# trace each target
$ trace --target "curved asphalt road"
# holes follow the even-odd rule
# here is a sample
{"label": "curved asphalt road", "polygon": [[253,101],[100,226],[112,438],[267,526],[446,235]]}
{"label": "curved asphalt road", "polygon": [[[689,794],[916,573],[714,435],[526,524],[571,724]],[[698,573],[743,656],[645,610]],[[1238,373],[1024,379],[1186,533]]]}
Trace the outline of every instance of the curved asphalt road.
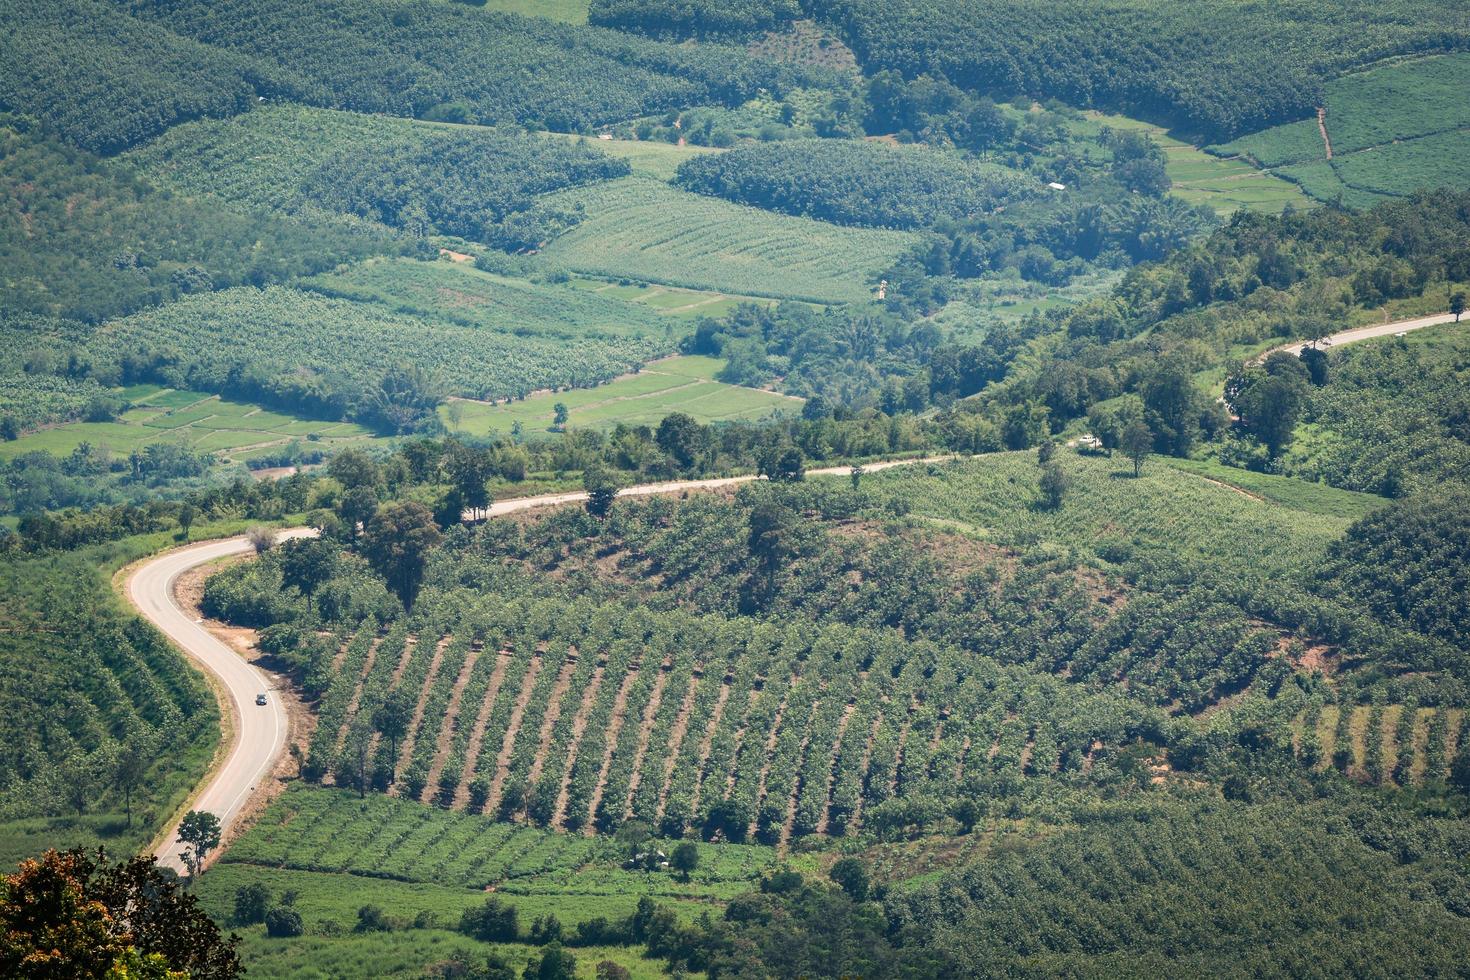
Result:
{"label": "curved asphalt road", "polygon": [[[288,717],[267,675],[211,634],[180,606],[175,596],[175,583],[184,572],[222,558],[246,553],[252,547],[244,536],[195,544],[163,553],[138,565],[126,580],[126,594],[136,609],[214,677],[229,700],[220,707],[235,719],[234,741],[225,760],[191,802],[189,808],[214,813],[228,832],[256,787],[269,776],[286,746],[289,729]],[[640,496],[719,488],[754,481],[754,475],[639,485],[622,490],[619,496]],[[488,511],[492,515],[585,501],[587,493],[572,492],[496,501]],[[160,863],[182,872],[183,868],[176,824],[155,853]],[[954,457],[943,456],[865,464],[865,473],[900,466],[945,461]],[[808,469],[808,476],[848,475],[850,466]],[[277,540],[315,535],[314,529],[293,529],[279,533]],[[268,705],[256,706],[255,696],[262,692],[268,693]]]}
{"label": "curved asphalt road", "polygon": [[[243,536],[188,546],[162,554],[138,566],[126,580],[126,594],[136,608],[218,681],[218,687],[230,700],[221,704],[221,711],[234,716],[235,739],[227,758],[190,804],[190,809],[213,812],[224,827],[230,826],[256,786],[269,775],[286,744],[290,724],[284,707],[274,693],[269,677],[206,630],[180,606],[173,591],[180,575],[202,564],[250,551],[249,541]],[[182,872],[181,846],[174,826],[155,854],[161,863]],[[255,696],[263,691],[270,695],[266,706],[255,705]],[[304,529],[286,532],[282,537],[315,533]]]}
{"label": "curved asphalt road", "polygon": [[[1409,332],[1427,327],[1456,322],[1455,315],[1448,313],[1359,327],[1333,334],[1323,339],[1322,343],[1324,347],[1338,346],[1370,339]],[[1312,342],[1299,342],[1274,348],[1262,354],[1256,359],[1257,363],[1263,362],[1267,356],[1278,351],[1288,351],[1299,356],[1303,350],[1312,346]]]}

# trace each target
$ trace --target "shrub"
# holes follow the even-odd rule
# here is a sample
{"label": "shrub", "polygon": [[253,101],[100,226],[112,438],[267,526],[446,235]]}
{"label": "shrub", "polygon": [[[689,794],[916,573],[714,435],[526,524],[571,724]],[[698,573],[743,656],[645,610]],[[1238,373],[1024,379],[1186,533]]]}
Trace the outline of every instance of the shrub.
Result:
{"label": "shrub", "polygon": [[271,896],[267,887],[260,883],[252,883],[236,889],[234,901],[234,919],[241,924],[252,924],[265,921]]}
{"label": "shrub", "polygon": [[273,938],[287,938],[298,937],[304,934],[304,923],[302,917],[295,909],[288,906],[277,906],[266,913],[264,920],[266,927],[267,935]]}

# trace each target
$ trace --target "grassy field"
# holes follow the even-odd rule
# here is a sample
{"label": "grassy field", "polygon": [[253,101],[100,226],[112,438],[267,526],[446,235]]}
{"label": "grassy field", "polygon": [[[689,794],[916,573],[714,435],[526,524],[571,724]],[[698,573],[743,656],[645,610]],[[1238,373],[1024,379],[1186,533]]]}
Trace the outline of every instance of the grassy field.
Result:
{"label": "grassy field", "polygon": [[677,287],[629,282],[619,282],[583,277],[575,277],[569,281],[572,287],[632,303],[646,305],[663,317],[678,320],[695,320],[701,317],[721,317],[743,302],[753,302],[768,306],[773,302],[768,298],[729,296],[721,293],[686,289]]}
{"label": "grassy field", "polygon": [[1166,160],[1166,172],[1173,183],[1172,194],[1188,202],[1207,205],[1222,215],[1245,209],[1275,213],[1290,205],[1298,208],[1311,205],[1311,201],[1292,183],[1261,171],[1245,160],[1206,153],[1197,147],[1168,135],[1163,128],[1123,116],[1089,112],[1088,119],[1100,126],[1105,125],[1114,129],[1146,132],[1163,150]]}
{"label": "grassy field", "polygon": [[693,157],[723,151],[710,147],[705,147],[688,144],[681,146],[661,141],[648,141],[617,139],[603,140],[575,134],[545,133],[546,138],[570,140],[589,143],[607,154],[623,158],[629,162],[634,175],[646,176],[665,181],[671,180],[680,164]]}
{"label": "grassy field", "polygon": [[586,24],[588,17],[588,0],[486,0],[481,4],[482,9],[544,18],[574,24]]}
{"label": "grassy field", "polygon": [[[521,401],[492,404],[473,401],[459,401],[441,408],[439,413],[451,430],[476,435],[509,434],[518,421],[526,434],[552,431],[556,403],[564,404],[569,409],[569,427],[604,427],[619,423],[655,425],[671,412],[684,412],[703,422],[762,418],[778,410],[799,412],[802,400],[765,391],[725,384],[711,379],[722,365],[717,359],[697,356],[681,356],[654,362],[635,374],[592,389],[579,389],[558,393],[539,393]],[[453,417],[456,411],[461,414],[457,424]]]}
{"label": "grassy field", "polygon": [[[630,303],[608,290],[575,290],[559,284],[544,284],[482,272],[467,263],[440,260],[433,262],[387,259],[364,262],[341,272],[319,275],[302,281],[302,287],[328,295],[388,307],[397,312],[428,316],[489,331],[541,338],[558,337],[568,339],[666,337],[672,324],[648,304]],[[700,303],[702,293],[675,305]]]}
{"label": "grassy field", "polygon": [[866,481],[908,501],[914,513],[1000,543],[1042,541],[1086,551],[1125,550],[1136,554],[1156,551],[1248,567],[1266,576],[1287,575],[1318,557],[1366,507],[1363,496],[1304,484],[1288,492],[1283,483],[1266,499],[1257,499],[1157,459],[1149,461],[1136,481],[1126,459],[1062,454],[1062,467],[1072,483],[1063,506],[1055,511],[1038,510],[1035,453],[1004,453],[933,468],[934,479],[918,479],[918,474],[897,469],[871,475]]}
{"label": "grassy field", "polygon": [[1470,106],[1464,94],[1470,90],[1470,54],[1462,53],[1390,63],[1371,70],[1334,79],[1326,84],[1325,123],[1334,153],[1329,162],[1317,119],[1308,119],[1259,132],[1214,149],[1223,154],[1245,156],[1297,183],[1308,194],[1324,202],[1340,198],[1347,206],[1362,207],[1424,187],[1445,186],[1460,188],[1470,186]]}
{"label": "grassy field", "polygon": [[584,207],[588,216],[580,225],[552,241],[542,253],[549,259],[581,274],[659,283],[727,293],[822,302],[862,301],[872,298],[876,284],[869,280],[918,240],[903,232],[840,227],[819,221],[779,215],[677,190],[659,181],[635,176],[594,186],[563,191],[547,196],[550,203]]}
{"label": "grassy field", "polygon": [[1385,498],[1284,476],[1259,473],[1228,466],[1209,460],[1161,458],[1160,462],[1185,472],[1234,487],[1250,495],[1305,513],[1356,520],[1389,503]]}
{"label": "grassy field", "polygon": [[306,420],[209,395],[151,385],[140,385],[114,391],[132,406],[115,421],[70,423],[31,432],[14,441],[0,442],[0,459],[8,459],[30,451],[45,451],[63,457],[85,442],[120,457],[152,443],[174,443],[199,452],[212,451],[227,460],[244,460],[260,452],[278,449],[298,439],[325,448],[360,442],[373,438],[370,431],[352,423]]}

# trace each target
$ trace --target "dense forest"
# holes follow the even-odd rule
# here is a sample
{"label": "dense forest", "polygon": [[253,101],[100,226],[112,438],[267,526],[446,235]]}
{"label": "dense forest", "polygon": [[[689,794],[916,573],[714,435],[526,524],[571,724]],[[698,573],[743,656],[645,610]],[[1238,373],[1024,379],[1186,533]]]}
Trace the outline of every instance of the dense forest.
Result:
{"label": "dense forest", "polygon": [[835,27],[868,71],[894,69],[909,77],[930,71],[964,88],[1057,97],[1078,105],[1111,107],[1167,122],[1207,139],[1219,140],[1312,115],[1327,77],[1392,56],[1462,49],[1470,42],[1470,24],[1462,7],[1433,0],[1408,0],[1387,5],[1360,0],[1325,7],[1311,0],[1256,6],[1128,0],[1099,5],[1078,0],[1008,0],[1002,3],[866,0],[811,0],[804,8]]}
{"label": "dense forest", "polygon": [[614,32],[571,28],[538,19],[486,12],[424,0],[386,8],[366,0],[337,0],[304,8],[287,0],[264,3],[203,3],[196,0],[149,0],[129,5],[136,15],[196,41],[252,56],[265,65],[287,67],[311,83],[304,102],[342,109],[483,124],[519,122],[575,133],[640,115],[697,104],[741,101],[763,88],[781,90],[808,78],[802,69],[746,58],[741,50],[711,45],[687,48],[634,39]]}

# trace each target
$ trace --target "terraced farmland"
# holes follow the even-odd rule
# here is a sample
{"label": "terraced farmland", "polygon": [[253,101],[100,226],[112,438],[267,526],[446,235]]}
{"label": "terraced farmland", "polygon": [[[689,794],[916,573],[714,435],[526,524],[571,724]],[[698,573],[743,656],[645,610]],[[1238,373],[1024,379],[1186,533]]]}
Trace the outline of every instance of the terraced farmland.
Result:
{"label": "terraced farmland", "polygon": [[919,239],[905,232],[840,227],[823,222],[780,215],[678,190],[657,180],[635,176],[598,185],[558,192],[542,199],[559,207],[584,207],[587,217],[581,224],[550,242],[542,253],[549,259],[581,274],[655,282],[695,289],[816,302],[845,302],[871,299],[877,284],[870,280]]}
{"label": "terraced farmland", "polygon": [[[1387,197],[1400,196],[1421,188],[1442,186],[1463,188],[1470,185],[1470,105],[1464,94],[1470,90],[1470,54],[1463,53],[1393,63],[1372,70],[1335,79],[1326,85],[1324,120],[1308,119],[1268,129],[1217,148],[1220,153],[1244,155],[1300,185],[1309,196],[1326,201],[1337,199],[1352,207],[1367,207]],[[1331,144],[1330,160],[1322,132],[1324,126]]]}
{"label": "terraced farmland", "polygon": [[[878,632],[841,627],[781,626],[682,614],[654,615],[593,603],[487,598],[434,612],[418,636],[398,625],[381,637],[371,627],[345,640],[307,760],[307,771],[346,783],[359,779],[358,755],[343,747],[372,744],[372,784],[396,797],[568,831],[609,831],[636,817],[674,838],[692,830],[737,841],[783,842],[811,834],[839,834],[865,821],[905,821],[915,800],[945,800],[963,783],[1018,787],[1030,779],[1083,779],[1101,747],[1123,744],[1147,712],[1110,694],[1088,694],[1057,680]],[[400,743],[390,749],[376,729],[381,707],[399,689],[414,702],[413,723]]]}
{"label": "terraced farmland", "polygon": [[440,415],[452,430],[477,435],[510,434],[518,422],[525,433],[553,432],[556,404],[564,404],[569,412],[568,427],[603,427],[620,423],[654,425],[673,412],[687,413],[702,423],[762,418],[778,411],[799,412],[803,400],[753,388],[730,385],[712,379],[723,363],[716,359],[698,356],[681,356],[653,362],[636,373],[595,388],[555,393],[540,393],[524,400],[494,404],[465,400],[440,408]]}

